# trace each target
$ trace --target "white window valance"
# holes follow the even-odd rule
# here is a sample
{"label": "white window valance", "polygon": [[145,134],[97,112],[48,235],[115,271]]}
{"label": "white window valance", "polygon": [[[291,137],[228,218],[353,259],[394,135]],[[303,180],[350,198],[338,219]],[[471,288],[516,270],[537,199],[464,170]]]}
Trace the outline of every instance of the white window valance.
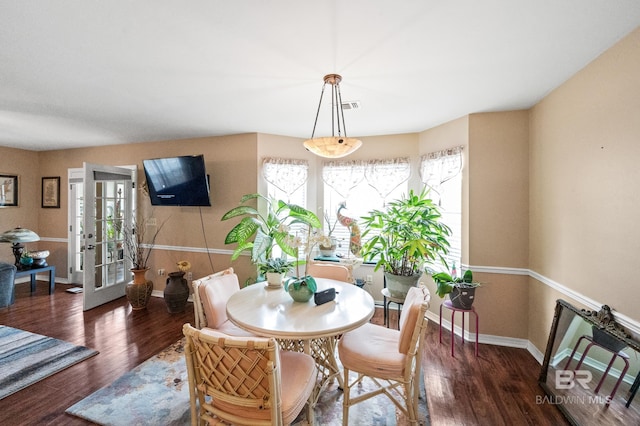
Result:
{"label": "white window valance", "polygon": [[287,194],[287,198],[290,198],[292,194],[306,183],[308,176],[308,162],[304,160],[277,158],[272,158],[268,157],[263,159],[262,168],[262,173],[265,180],[270,184]]}
{"label": "white window valance", "polygon": [[336,191],[339,195],[345,199],[349,197],[350,192],[364,180],[366,164],[364,161],[332,161],[323,163],[322,176],[324,182]]}
{"label": "white window valance", "polygon": [[333,189],[341,196],[347,199],[351,190],[361,183],[364,180],[377,191],[382,198],[386,198],[393,190],[401,184],[409,179],[411,174],[411,167],[409,158],[397,158],[395,159],[356,161],[332,161],[324,163],[322,173],[324,182]]}
{"label": "white window valance", "polygon": [[443,183],[458,175],[461,171],[463,166],[462,152],[465,146],[459,146],[443,150],[429,153],[420,157],[420,175],[422,183],[431,188],[432,199],[437,194],[439,198],[441,192],[440,188]]}

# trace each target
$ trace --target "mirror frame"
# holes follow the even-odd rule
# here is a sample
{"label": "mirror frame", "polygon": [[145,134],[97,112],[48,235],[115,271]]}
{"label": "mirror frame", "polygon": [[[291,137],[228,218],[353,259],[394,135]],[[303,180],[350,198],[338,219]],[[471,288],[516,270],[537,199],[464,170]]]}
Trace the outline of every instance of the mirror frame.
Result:
{"label": "mirror frame", "polygon": [[[615,339],[624,342],[626,345],[640,354],[640,343],[632,339],[632,336],[625,331],[619,324],[617,324],[609,306],[603,305],[599,312],[583,309],[579,309],[561,299],[557,299],[553,320],[542,366],[538,382],[548,396],[552,398],[556,396],[552,387],[547,384],[547,377],[554,344],[562,311],[566,309],[576,314],[588,323],[597,327]],[[557,404],[558,408],[572,425],[579,425],[571,414],[562,404]],[[632,388],[633,388],[640,377],[640,372]],[[628,408],[629,402],[626,403]]]}

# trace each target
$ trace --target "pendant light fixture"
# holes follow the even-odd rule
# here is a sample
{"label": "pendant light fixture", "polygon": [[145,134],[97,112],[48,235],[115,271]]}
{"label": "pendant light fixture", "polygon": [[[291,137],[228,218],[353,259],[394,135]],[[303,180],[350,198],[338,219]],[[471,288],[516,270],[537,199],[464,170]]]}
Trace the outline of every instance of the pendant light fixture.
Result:
{"label": "pendant light fixture", "polygon": [[[327,158],[340,158],[349,155],[358,149],[363,144],[360,140],[347,137],[339,83],[343,80],[341,76],[337,74],[329,74],[325,76],[311,138],[305,141],[304,145],[306,149],[319,156]],[[322,103],[323,95],[327,84],[331,84],[332,104],[331,114],[332,130],[332,135],[329,137],[314,137],[319,114]],[[337,137],[335,131],[337,127]]]}

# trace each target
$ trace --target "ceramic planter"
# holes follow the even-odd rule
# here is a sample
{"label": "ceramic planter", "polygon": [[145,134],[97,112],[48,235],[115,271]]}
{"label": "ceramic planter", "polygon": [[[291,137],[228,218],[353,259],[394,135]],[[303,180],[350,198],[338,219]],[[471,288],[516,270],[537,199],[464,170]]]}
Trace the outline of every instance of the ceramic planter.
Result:
{"label": "ceramic planter", "polygon": [[410,276],[403,276],[395,275],[385,272],[384,274],[386,282],[386,285],[389,290],[391,296],[395,298],[405,299],[408,292],[411,287],[416,287],[422,275],[423,274],[417,274]]}

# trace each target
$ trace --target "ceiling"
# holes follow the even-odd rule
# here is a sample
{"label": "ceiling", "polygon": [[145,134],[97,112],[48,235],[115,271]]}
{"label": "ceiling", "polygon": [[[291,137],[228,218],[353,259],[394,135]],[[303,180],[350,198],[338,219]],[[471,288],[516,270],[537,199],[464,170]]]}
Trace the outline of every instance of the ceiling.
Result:
{"label": "ceiling", "polygon": [[[310,137],[325,73],[342,74],[342,101],[360,101],[361,108],[344,112],[349,136],[360,137],[421,131],[470,113],[529,108],[640,24],[639,0],[405,0],[401,1],[363,0],[237,0],[111,0],[107,1],[73,0],[26,1],[0,0],[0,146],[43,150],[257,132],[303,138]],[[321,112],[316,137],[331,134],[328,107]]]}

